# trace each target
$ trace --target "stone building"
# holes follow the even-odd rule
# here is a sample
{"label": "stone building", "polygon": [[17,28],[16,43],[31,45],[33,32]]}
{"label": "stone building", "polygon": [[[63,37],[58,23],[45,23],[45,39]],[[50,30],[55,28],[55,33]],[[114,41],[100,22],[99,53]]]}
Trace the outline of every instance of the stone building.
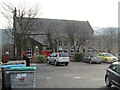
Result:
{"label": "stone building", "polygon": [[[54,47],[54,52],[66,52],[70,54],[74,54],[76,49],[77,52],[83,52],[83,50],[84,48],[86,53],[87,49],[88,46],[90,46],[86,44],[86,41],[89,41],[94,32],[91,26],[88,21],[82,21],[68,20],[52,19],[38,18],[34,18],[34,22],[32,24],[32,28],[28,28],[26,29],[30,29],[29,37],[27,38],[26,38],[25,42],[27,43],[25,47],[24,46],[25,53],[29,56],[27,57],[31,58],[40,54],[41,50],[49,50],[53,49],[51,48],[49,40],[51,38],[52,38],[52,42]],[[6,39],[8,40],[3,40],[5,45],[3,46],[7,45],[8,46],[4,47],[9,52],[9,56],[13,56],[13,48],[12,44],[13,44],[11,39]],[[15,23],[18,25],[16,26],[19,31],[19,27],[20,28],[18,23]],[[23,18],[26,20],[30,19],[32,18]],[[48,36],[49,33],[51,35],[50,38]],[[5,37],[5,31],[3,31],[4,35]],[[73,44],[72,42],[72,38],[74,42]],[[7,36],[6,36],[7,38],[9,37]],[[4,37],[3,39],[5,39]]]}
{"label": "stone building", "polygon": [[[35,22],[33,26],[34,31],[32,31],[33,36],[30,36],[35,40],[36,40],[44,45],[46,50],[51,49],[50,44],[48,41],[47,35],[36,35],[39,33],[43,33],[45,34],[52,33],[51,36],[55,46],[54,52],[68,52],[70,54],[74,54],[76,48],[77,53],[78,52],[83,52],[83,49],[87,49],[87,47],[90,45],[86,45],[86,41],[89,41],[91,37],[92,37],[94,32],[91,26],[88,21],[83,21],[67,20],[51,19],[38,18],[33,21]],[[74,46],[71,42],[70,38],[73,38],[74,40]],[[83,43],[84,41],[84,45]],[[86,51],[88,50],[84,50]]]}

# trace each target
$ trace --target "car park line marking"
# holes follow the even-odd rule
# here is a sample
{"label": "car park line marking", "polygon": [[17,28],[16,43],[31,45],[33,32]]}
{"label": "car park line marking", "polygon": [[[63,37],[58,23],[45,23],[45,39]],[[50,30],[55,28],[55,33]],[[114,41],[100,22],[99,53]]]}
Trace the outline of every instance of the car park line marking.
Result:
{"label": "car park line marking", "polygon": [[47,86],[48,88],[48,85],[44,85]]}
{"label": "car park line marking", "polygon": [[40,79],[44,79],[42,78],[37,78]]}
{"label": "car park line marking", "polygon": [[74,77],[72,78],[77,79],[85,78],[87,77]]}
{"label": "car park line marking", "polygon": [[53,79],[48,77],[46,78],[47,80],[51,79]]}

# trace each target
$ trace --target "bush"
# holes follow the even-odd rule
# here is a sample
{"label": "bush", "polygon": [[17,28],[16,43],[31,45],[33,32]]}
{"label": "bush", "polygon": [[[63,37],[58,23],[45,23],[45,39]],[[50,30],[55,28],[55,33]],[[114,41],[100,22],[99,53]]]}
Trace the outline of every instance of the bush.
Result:
{"label": "bush", "polygon": [[46,61],[45,55],[41,55],[38,57],[39,63],[45,63]]}
{"label": "bush", "polygon": [[84,56],[84,54],[82,53],[75,53],[75,61],[82,61],[82,60]]}

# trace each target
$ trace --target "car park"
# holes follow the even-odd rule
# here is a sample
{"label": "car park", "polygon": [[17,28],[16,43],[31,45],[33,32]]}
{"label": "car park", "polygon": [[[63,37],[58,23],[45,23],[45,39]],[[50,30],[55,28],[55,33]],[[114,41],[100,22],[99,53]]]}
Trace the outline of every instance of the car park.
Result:
{"label": "car park", "polygon": [[93,63],[102,63],[102,58],[101,58],[97,55],[92,55],[84,57],[82,61],[84,62],[88,62],[92,64]]}
{"label": "car park", "polygon": [[47,64],[53,64],[57,66],[57,65],[62,64],[68,65],[70,61],[69,59],[69,55],[66,53],[52,53],[51,55],[47,57]]}
{"label": "car park", "polygon": [[107,87],[111,87],[113,85],[118,88],[120,89],[120,62],[115,62],[113,63],[107,68],[105,76],[105,82]]}
{"label": "car park", "polygon": [[118,58],[113,55],[109,53],[100,53],[97,55],[101,58],[102,58],[103,63],[104,62],[111,63],[118,61]]}

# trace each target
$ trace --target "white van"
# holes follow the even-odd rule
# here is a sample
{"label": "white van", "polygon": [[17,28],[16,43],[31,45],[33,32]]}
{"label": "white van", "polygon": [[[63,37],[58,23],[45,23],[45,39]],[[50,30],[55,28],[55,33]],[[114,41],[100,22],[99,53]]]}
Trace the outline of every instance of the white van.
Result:
{"label": "white van", "polygon": [[47,57],[47,64],[51,64],[52,63],[57,66],[57,65],[62,64],[68,65],[70,61],[69,59],[69,55],[66,53],[52,53],[51,55]]}

